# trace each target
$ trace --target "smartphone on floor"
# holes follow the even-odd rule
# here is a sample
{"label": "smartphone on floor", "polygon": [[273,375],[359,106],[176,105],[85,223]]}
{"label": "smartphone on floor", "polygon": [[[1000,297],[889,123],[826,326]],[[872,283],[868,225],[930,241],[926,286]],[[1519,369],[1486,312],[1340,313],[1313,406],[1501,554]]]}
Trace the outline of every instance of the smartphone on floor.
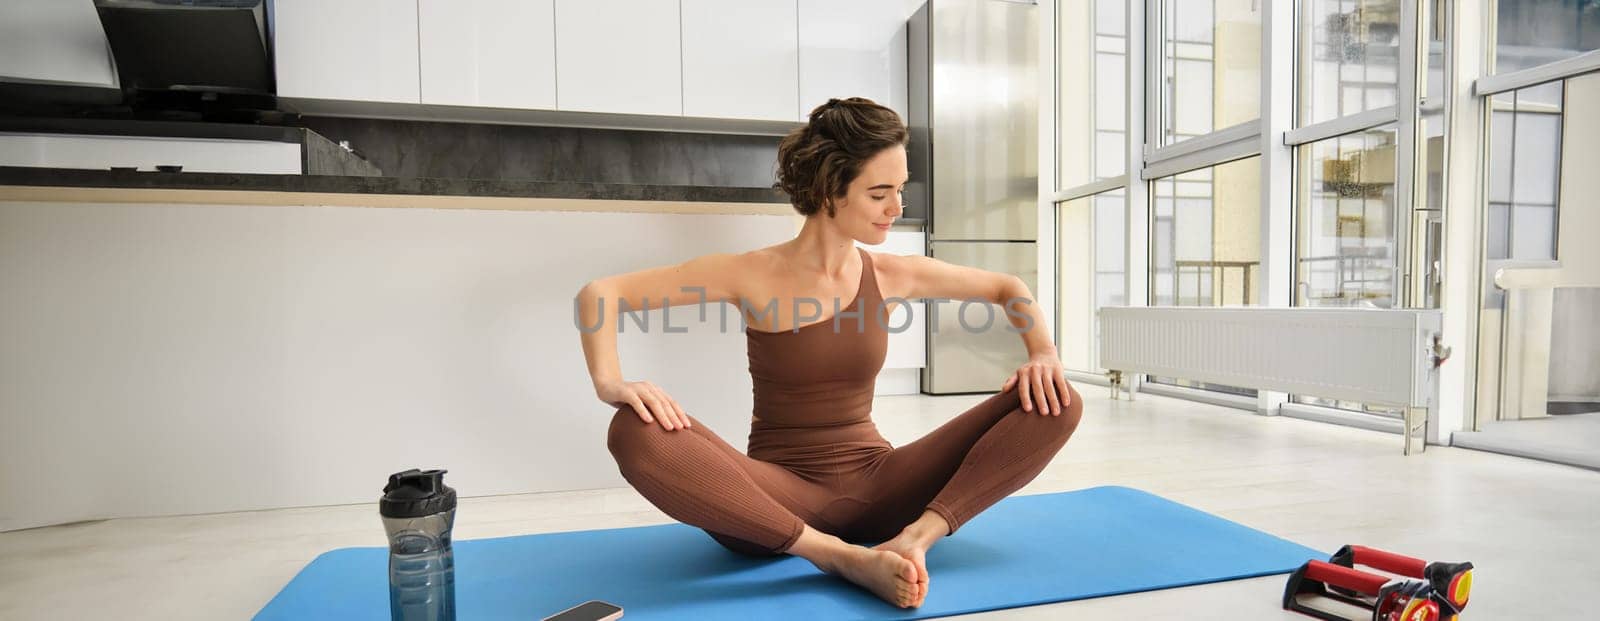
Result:
{"label": "smartphone on floor", "polygon": [[623,617],[623,610],[620,606],[597,600],[592,600],[545,618],[543,621],[612,621]]}

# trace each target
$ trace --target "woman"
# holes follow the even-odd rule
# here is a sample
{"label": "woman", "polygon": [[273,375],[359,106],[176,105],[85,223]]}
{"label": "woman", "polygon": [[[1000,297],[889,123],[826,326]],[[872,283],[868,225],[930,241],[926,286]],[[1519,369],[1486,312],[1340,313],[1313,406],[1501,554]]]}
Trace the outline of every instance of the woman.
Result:
{"label": "woman", "polygon": [[[609,427],[608,445],[626,481],[670,517],[703,529],[720,544],[739,553],[762,556],[789,554],[805,557],[824,572],[843,577],[899,607],[921,606],[929,590],[926,551],[969,519],[1032,480],[1066,442],[1080,420],[1081,400],[1067,380],[1040,311],[1020,278],[920,257],[869,253],[853,243],[882,244],[892,221],[902,213],[901,194],[907,181],[906,128],[895,112],[863,98],[834,99],[812,111],[807,125],[789,134],[779,146],[778,184],[806,220],[794,240],[740,254],[710,254],[678,264],[608,277],[588,283],[579,293],[580,325],[603,328],[583,331],[582,342],[597,398],[618,408]],[[875,378],[885,359],[889,298],[983,299],[998,304],[1021,299],[1006,316],[1021,333],[1030,358],[994,395],[917,441],[896,448],[879,435],[870,415]],[[747,455],[739,452],[685,411],[666,391],[648,381],[625,381],[618,364],[614,323],[598,324],[603,307],[661,305],[672,306],[714,301],[739,305],[745,323],[755,402]]]}

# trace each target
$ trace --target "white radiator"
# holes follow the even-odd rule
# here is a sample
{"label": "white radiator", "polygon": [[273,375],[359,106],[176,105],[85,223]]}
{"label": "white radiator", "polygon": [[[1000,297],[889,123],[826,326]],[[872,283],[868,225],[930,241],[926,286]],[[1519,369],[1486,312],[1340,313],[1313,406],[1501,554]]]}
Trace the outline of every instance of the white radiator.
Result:
{"label": "white radiator", "polygon": [[[1448,350],[1435,351],[1441,316],[1437,310],[1387,309],[1132,307],[1105,307],[1099,310],[1101,367],[1124,373],[1140,373],[1334,399],[1408,408],[1427,408],[1435,401],[1435,353],[1448,356]],[[1407,450],[1414,424],[1407,415]]]}

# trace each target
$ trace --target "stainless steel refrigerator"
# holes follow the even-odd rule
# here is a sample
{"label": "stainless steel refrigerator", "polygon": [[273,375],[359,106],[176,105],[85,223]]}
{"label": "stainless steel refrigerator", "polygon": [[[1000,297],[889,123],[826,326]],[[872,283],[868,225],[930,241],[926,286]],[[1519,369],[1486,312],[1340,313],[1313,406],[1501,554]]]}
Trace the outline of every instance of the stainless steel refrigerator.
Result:
{"label": "stainless steel refrigerator", "polygon": [[[908,155],[914,181],[906,200],[919,202],[927,211],[930,256],[944,261],[1019,276],[1036,294],[1038,275],[1038,8],[1034,3],[999,0],[930,0],[908,21],[908,124],[913,138]],[[962,314],[959,302],[947,302],[928,309],[927,362],[922,374],[922,392],[932,394],[994,392],[1027,358],[1020,335],[1006,329],[1010,324],[1002,307],[971,304]]]}

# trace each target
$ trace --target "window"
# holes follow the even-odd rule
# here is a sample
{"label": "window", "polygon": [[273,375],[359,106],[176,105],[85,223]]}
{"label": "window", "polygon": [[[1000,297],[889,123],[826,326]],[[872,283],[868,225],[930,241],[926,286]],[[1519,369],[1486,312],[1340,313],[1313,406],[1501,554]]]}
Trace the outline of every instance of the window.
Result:
{"label": "window", "polygon": [[1425,108],[1442,108],[1442,103],[1438,102],[1445,96],[1444,83],[1447,67],[1446,54],[1448,43],[1451,3],[1447,0],[1430,0],[1427,4],[1427,11],[1425,24],[1426,44],[1426,63],[1427,75],[1422,95],[1427,102]]}
{"label": "window", "polygon": [[1260,78],[1261,0],[1161,0],[1160,31],[1160,97],[1158,139],[1150,142],[1159,145],[1166,145],[1256,119],[1260,116]]}
{"label": "window", "polygon": [[1418,238],[1423,259],[1418,290],[1420,296],[1413,304],[1422,308],[1439,309],[1442,303],[1444,227],[1443,212],[1445,201],[1446,164],[1448,119],[1446,112],[1448,99],[1444,85],[1449,64],[1451,3],[1445,0],[1429,0],[1422,8],[1426,11],[1422,17],[1425,53],[1420,59],[1425,63],[1422,69],[1425,73],[1418,110],[1420,115],[1419,150],[1415,176],[1417,203],[1420,217],[1413,221],[1424,230]]}
{"label": "window", "polygon": [[[1260,271],[1260,157],[1251,157],[1152,180],[1152,219],[1150,225],[1150,304],[1157,306],[1230,306],[1255,304],[1259,301]],[[1151,376],[1153,382],[1253,397],[1257,394],[1253,389],[1174,378]]]}
{"label": "window", "polygon": [[[1593,324],[1572,321],[1574,317],[1593,318],[1600,310],[1592,283],[1600,270],[1600,251],[1590,238],[1600,227],[1600,210],[1593,209],[1593,197],[1600,194],[1600,100],[1600,72],[1580,66],[1567,76],[1540,83],[1511,83],[1499,88],[1493,80],[1479,79],[1490,123],[1484,144],[1487,189],[1484,260],[1481,275],[1482,304],[1477,325],[1476,425],[1564,413],[1567,406],[1600,400],[1593,373],[1583,371],[1600,341],[1580,327]],[[1526,275],[1539,274],[1539,283],[1527,282]],[[1521,275],[1500,281],[1499,274]]]}
{"label": "window", "polygon": [[[1441,308],[1464,292],[1458,278],[1481,269],[1476,372],[1477,412],[1492,412],[1499,357],[1528,326],[1501,329],[1497,313],[1505,308],[1492,277],[1500,267],[1561,271],[1561,277],[1588,286],[1600,261],[1600,247],[1582,237],[1600,229],[1600,210],[1587,209],[1599,190],[1600,132],[1600,0],[1145,0],[1141,2],[1079,1],[1048,3],[1057,29],[1056,150],[1057,239],[1058,309],[1064,362],[1076,370],[1097,370],[1095,308],[1129,299],[1155,306],[1285,305],[1311,307]],[[1445,233],[1461,234],[1463,223],[1484,234],[1481,265],[1462,266],[1464,252],[1445,257]],[[1400,410],[1293,394],[1282,412],[1327,418],[1301,404],[1315,404],[1391,417]],[[1153,377],[1157,381],[1250,396],[1254,391]],[[1556,315],[1588,317],[1592,308],[1555,310]],[[1454,431],[1449,412],[1434,412],[1444,431]],[[1468,90],[1461,71],[1485,70]],[[1455,33],[1456,22],[1483,26]]]}
{"label": "window", "polygon": [[[1359,307],[1392,308],[1400,305],[1397,296],[1410,293],[1400,283],[1399,238],[1404,226],[1432,227],[1443,219],[1416,217],[1413,210],[1443,199],[1438,191],[1415,191],[1416,185],[1443,178],[1424,174],[1423,169],[1444,164],[1442,158],[1429,151],[1429,146],[1443,147],[1444,41],[1448,23],[1437,12],[1444,9],[1442,0],[1409,4],[1404,0],[1299,0],[1295,93],[1297,105],[1292,202],[1294,228],[1292,305],[1306,307]],[[1418,85],[1417,99],[1426,98],[1431,87],[1436,97],[1431,125],[1423,118],[1430,108],[1420,102],[1399,101],[1402,83],[1436,66],[1437,86]],[[1289,396],[1293,402],[1390,415],[1396,410],[1296,394]],[[1401,66],[1402,51],[1420,42],[1427,41],[1413,67]],[[1417,28],[1409,33],[1402,27],[1404,11],[1417,10]],[[1408,117],[1421,125],[1409,142],[1399,129]],[[1402,161],[1401,153],[1413,152],[1412,161]],[[1433,85],[1433,74],[1418,81]]]}
{"label": "window", "polygon": [[1537,66],[1600,48],[1600,7],[1592,0],[1497,0],[1495,20],[1494,65],[1492,73],[1505,73]]}
{"label": "window", "polygon": [[[1490,99],[1489,166],[1489,190],[1486,257],[1491,260],[1555,260],[1558,186],[1562,167],[1562,143],[1564,83],[1558,81],[1495,95]],[[1593,111],[1600,114],[1600,105]]]}
{"label": "window", "polygon": [[1090,2],[1061,3],[1058,7],[1057,115],[1058,119],[1057,159],[1058,163],[1057,189],[1068,189],[1098,180],[1122,176],[1127,165],[1126,134],[1127,109],[1125,97],[1127,81],[1126,59],[1128,42],[1126,34],[1125,0],[1094,0]]}
{"label": "window", "polygon": [[1067,201],[1058,205],[1058,266],[1060,301],[1058,305],[1059,349],[1064,365],[1070,369],[1095,373],[1099,372],[1099,331],[1096,311],[1101,307],[1126,305],[1126,214],[1125,192],[1120,189]]}
{"label": "window", "polygon": [[1153,180],[1152,196],[1150,304],[1160,306],[1217,306],[1254,304],[1258,301],[1260,252],[1260,157],[1252,157]]}
{"label": "window", "polygon": [[1301,306],[1365,306],[1385,308],[1394,307],[1395,233],[1396,130],[1393,125],[1311,142],[1298,148],[1296,275],[1295,304]]}
{"label": "window", "polygon": [[1299,123],[1307,125],[1396,104],[1397,64],[1400,42],[1400,0],[1306,0],[1302,2],[1300,36]]}
{"label": "window", "polygon": [[[1397,211],[1395,198],[1397,130],[1393,124],[1309,143],[1297,148],[1296,204],[1297,208],[1296,278],[1295,305],[1311,307],[1332,306],[1390,308],[1395,306],[1396,240],[1394,225]],[[1293,402],[1396,417],[1403,415],[1402,409],[1302,395],[1291,395]]]}

